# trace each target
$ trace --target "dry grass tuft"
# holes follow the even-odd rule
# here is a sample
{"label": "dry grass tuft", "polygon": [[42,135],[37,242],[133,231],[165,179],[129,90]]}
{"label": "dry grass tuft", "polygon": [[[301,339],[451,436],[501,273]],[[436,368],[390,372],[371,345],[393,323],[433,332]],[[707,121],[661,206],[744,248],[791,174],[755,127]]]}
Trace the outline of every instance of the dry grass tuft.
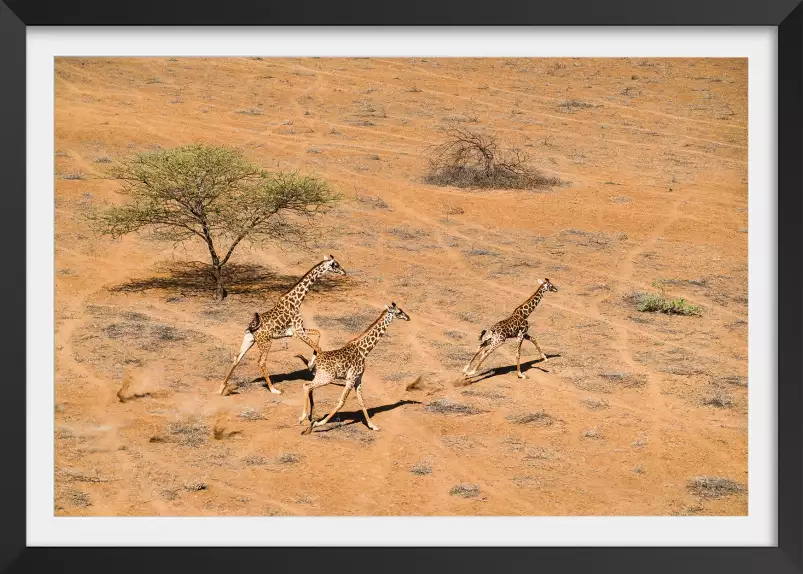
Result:
{"label": "dry grass tuft", "polygon": [[725,478],[706,476],[700,476],[692,478],[688,481],[687,486],[688,490],[694,494],[703,498],[715,499],[745,492],[746,488],[740,484]]}
{"label": "dry grass tuft", "polygon": [[447,399],[441,399],[427,404],[426,409],[431,412],[441,414],[453,414],[472,415],[481,413],[486,411],[478,410],[471,406],[454,402]]}
{"label": "dry grass tuft", "polygon": [[465,484],[460,484],[451,488],[450,495],[455,496],[459,496],[465,498],[470,498],[477,497],[480,493],[480,489],[477,485]]}

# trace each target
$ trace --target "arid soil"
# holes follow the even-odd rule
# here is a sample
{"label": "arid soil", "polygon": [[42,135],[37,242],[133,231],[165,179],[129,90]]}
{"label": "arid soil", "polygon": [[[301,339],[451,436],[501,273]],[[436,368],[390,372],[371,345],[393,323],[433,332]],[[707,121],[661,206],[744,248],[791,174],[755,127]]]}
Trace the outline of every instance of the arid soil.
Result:
{"label": "arid soil", "polygon": [[[117,58],[56,60],[56,232],[55,515],[746,515],[747,502],[747,60],[539,59],[302,59]],[[111,162],[135,152],[198,142],[236,146],[267,169],[301,170],[329,180],[345,198],[324,221],[328,236],[310,252],[264,245],[234,252],[229,298],[218,304],[199,264],[209,261],[201,243],[174,247],[136,234],[117,241],[95,235],[83,217],[88,209],[119,200],[118,183],[103,177]],[[349,273],[316,284],[301,308],[307,326],[321,330],[323,349],[335,348],[365,329],[392,300],[409,314],[411,322],[395,322],[369,358],[362,387],[378,432],[367,429],[353,392],[336,421],[305,437],[298,425],[302,385],[311,376],[295,353],[312,354],[300,340],[276,341],[268,364],[281,395],[269,394],[251,351],[232,376],[237,391],[225,397],[215,394],[254,311],[266,311],[281,292],[330,252]],[[428,150],[452,124],[494,132],[503,144],[526,151],[532,165],[568,184],[536,191],[472,190],[424,185]],[[531,332],[550,359],[543,364],[530,344],[523,346],[524,381],[515,374],[515,341],[501,347],[466,386],[454,384],[477,347],[479,332],[506,316],[533,292],[545,276],[558,286],[531,315]],[[633,293],[661,291],[702,307],[701,317],[638,312]],[[331,385],[317,392],[316,416],[333,407],[343,387]],[[724,480],[689,483],[697,476]]]}

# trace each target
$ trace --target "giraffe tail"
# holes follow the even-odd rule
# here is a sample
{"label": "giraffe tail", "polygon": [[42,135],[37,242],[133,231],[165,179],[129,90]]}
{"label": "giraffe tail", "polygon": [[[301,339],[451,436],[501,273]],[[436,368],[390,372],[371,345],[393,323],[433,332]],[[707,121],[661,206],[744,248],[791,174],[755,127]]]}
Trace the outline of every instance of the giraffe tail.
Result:
{"label": "giraffe tail", "polygon": [[488,330],[483,329],[480,334],[479,339],[481,341],[482,341],[484,336],[487,331]]}
{"label": "giraffe tail", "polygon": [[300,353],[295,355],[298,358],[306,365],[308,369],[312,370],[314,369],[315,361],[317,357],[318,351],[313,349],[313,355],[312,359],[308,360]]}

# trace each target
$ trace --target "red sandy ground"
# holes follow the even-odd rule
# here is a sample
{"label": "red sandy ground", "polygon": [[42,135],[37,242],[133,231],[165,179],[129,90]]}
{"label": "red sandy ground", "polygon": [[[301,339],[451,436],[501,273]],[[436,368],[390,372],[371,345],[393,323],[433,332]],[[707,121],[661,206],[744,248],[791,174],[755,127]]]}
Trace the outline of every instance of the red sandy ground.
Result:
{"label": "red sandy ground", "polygon": [[[711,475],[747,485],[747,60],[253,59],[59,59],[56,64],[56,515],[746,515],[747,491],[719,495],[689,489],[690,478]],[[195,142],[234,145],[266,168],[296,169],[328,179],[346,199],[325,221],[333,230],[315,253],[264,247],[236,251],[233,262],[250,266],[223,304],[174,271],[183,261],[207,261],[201,244],[177,249],[135,235],[118,242],[95,236],[82,217],[87,208],[118,200],[116,183],[102,178],[107,158]],[[396,301],[413,319],[393,324],[370,358],[364,382],[366,400],[381,431],[366,428],[353,393],[335,425],[309,436],[300,435],[301,385],[307,372],[293,354],[310,350],[297,340],[274,343],[269,365],[282,396],[268,394],[252,351],[233,375],[239,391],[224,398],[214,394],[249,321],[327,252],[350,272],[314,288],[301,308],[308,326],[322,330],[322,347],[334,348],[369,326],[385,304]],[[505,145],[527,151],[534,166],[571,184],[545,191],[473,191],[424,185],[427,145],[441,141],[445,124],[454,123],[495,132]],[[522,349],[528,381],[514,375],[515,343],[506,344],[482,367],[487,375],[467,387],[452,384],[476,348],[478,333],[506,315],[534,291],[543,276],[558,284],[531,317],[532,331],[551,360],[543,365],[530,345]],[[667,296],[681,296],[703,308],[701,318],[639,313],[627,294],[655,290],[655,280],[664,280]],[[343,388],[331,385],[318,392],[317,415],[331,408]],[[442,399],[472,408],[474,414],[445,414],[427,406]],[[126,376],[131,383],[124,403],[115,397]],[[542,412],[532,423],[520,416]],[[458,484],[478,487],[453,493]]]}

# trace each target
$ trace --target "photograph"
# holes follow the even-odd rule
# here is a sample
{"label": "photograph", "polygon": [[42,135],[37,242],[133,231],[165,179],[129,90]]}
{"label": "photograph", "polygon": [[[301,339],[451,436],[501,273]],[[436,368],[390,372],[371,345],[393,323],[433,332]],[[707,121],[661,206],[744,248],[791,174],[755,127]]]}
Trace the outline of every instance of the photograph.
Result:
{"label": "photograph", "polygon": [[275,57],[243,56],[54,57],[54,371],[54,517],[201,517],[748,516],[748,57]]}

